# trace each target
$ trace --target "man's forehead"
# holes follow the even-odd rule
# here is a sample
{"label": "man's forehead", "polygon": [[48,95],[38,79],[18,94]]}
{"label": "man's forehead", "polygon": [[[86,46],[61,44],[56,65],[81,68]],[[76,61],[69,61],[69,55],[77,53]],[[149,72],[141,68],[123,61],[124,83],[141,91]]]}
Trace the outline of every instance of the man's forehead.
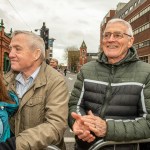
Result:
{"label": "man's forehead", "polygon": [[114,27],[119,26],[123,28],[127,28],[126,27],[123,23],[119,22],[111,22],[107,24],[106,27],[107,28],[116,28]]}
{"label": "man's forehead", "polygon": [[30,37],[25,34],[21,33],[20,34],[14,35],[11,40],[11,41],[15,41],[18,40],[16,41],[21,40],[28,40],[29,38]]}
{"label": "man's forehead", "polygon": [[[121,32],[127,30],[126,26],[121,23],[117,22],[113,23],[109,23],[106,25],[105,32],[109,30],[112,30],[117,32]],[[119,27],[118,28],[118,26],[119,26]]]}

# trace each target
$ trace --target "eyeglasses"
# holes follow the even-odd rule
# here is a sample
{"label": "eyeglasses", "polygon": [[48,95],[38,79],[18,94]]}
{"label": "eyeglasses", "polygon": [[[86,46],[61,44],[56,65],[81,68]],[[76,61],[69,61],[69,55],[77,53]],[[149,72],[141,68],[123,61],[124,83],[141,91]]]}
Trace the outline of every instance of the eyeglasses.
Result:
{"label": "eyeglasses", "polygon": [[125,33],[117,32],[112,32],[114,33],[109,32],[105,32],[103,35],[103,38],[107,40],[111,37],[112,34],[113,36],[113,38],[117,40],[120,39],[122,39],[124,36],[125,35],[132,37],[132,36]]}

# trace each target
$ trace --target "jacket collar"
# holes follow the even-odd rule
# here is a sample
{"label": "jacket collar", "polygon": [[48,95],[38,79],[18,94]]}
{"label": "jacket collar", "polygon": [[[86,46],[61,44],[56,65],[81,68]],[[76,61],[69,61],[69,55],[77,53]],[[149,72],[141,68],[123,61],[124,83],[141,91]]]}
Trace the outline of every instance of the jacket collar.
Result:
{"label": "jacket collar", "polygon": [[46,69],[47,66],[45,62],[44,61],[41,65],[40,71],[39,72],[36,78],[36,80],[35,78],[33,85],[34,83],[34,90],[37,88],[42,86],[46,84],[46,77],[44,73]]}
{"label": "jacket collar", "polygon": [[[44,73],[47,66],[45,62],[43,60],[43,64],[42,62],[40,70],[37,76],[34,81],[33,86],[34,86],[34,90],[37,88],[42,86],[46,84],[46,78]],[[15,72],[12,70],[6,74],[4,78],[5,78],[5,85],[10,89],[15,92],[16,90],[16,83],[15,79],[16,77],[19,73],[20,72]]]}

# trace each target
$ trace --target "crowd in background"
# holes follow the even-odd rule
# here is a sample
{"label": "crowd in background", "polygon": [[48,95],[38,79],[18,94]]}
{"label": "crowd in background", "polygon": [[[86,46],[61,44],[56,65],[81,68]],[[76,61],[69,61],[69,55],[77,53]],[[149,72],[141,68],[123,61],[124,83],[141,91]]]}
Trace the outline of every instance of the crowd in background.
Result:
{"label": "crowd in background", "polygon": [[66,76],[67,72],[67,68],[66,67],[62,68],[59,67],[59,63],[57,59],[56,58],[52,58],[50,59],[46,59],[46,63],[51,66],[51,67],[55,69],[63,75]]}

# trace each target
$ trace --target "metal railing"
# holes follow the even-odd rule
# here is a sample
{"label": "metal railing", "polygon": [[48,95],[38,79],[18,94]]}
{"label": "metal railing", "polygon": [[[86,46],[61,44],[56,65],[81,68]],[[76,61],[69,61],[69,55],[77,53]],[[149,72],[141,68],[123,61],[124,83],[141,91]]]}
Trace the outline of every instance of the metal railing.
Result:
{"label": "metal railing", "polygon": [[118,142],[112,141],[106,141],[100,140],[93,144],[88,150],[99,150],[105,146],[110,146],[111,144],[114,148],[114,150],[116,149],[116,145],[129,144],[137,144],[137,150],[140,150],[139,144],[141,143],[145,143],[150,142],[150,138],[146,139],[137,140],[129,141]]}
{"label": "metal railing", "polygon": [[[93,144],[88,150],[99,150],[105,146],[110,146],[111,144],[114,148],[114,150],[116,149],[116,145],[129,144],[137,144],[137,150],[140,150],[139,144],[142,143],[146,143],[150,142],[150,138],[146,138],[148,139],[135,140],[131,141],[124,141],[120,142],[112,141],[108,141],[100,140]],[[51,145],[47,147],[46,150],[60,150],[57,146],[53,145]]]}
{"label": "metal railing", "polygon": [[62,150],[57,147],[58,146],[53,145],[51,145],[47,147],[46,150]]}

